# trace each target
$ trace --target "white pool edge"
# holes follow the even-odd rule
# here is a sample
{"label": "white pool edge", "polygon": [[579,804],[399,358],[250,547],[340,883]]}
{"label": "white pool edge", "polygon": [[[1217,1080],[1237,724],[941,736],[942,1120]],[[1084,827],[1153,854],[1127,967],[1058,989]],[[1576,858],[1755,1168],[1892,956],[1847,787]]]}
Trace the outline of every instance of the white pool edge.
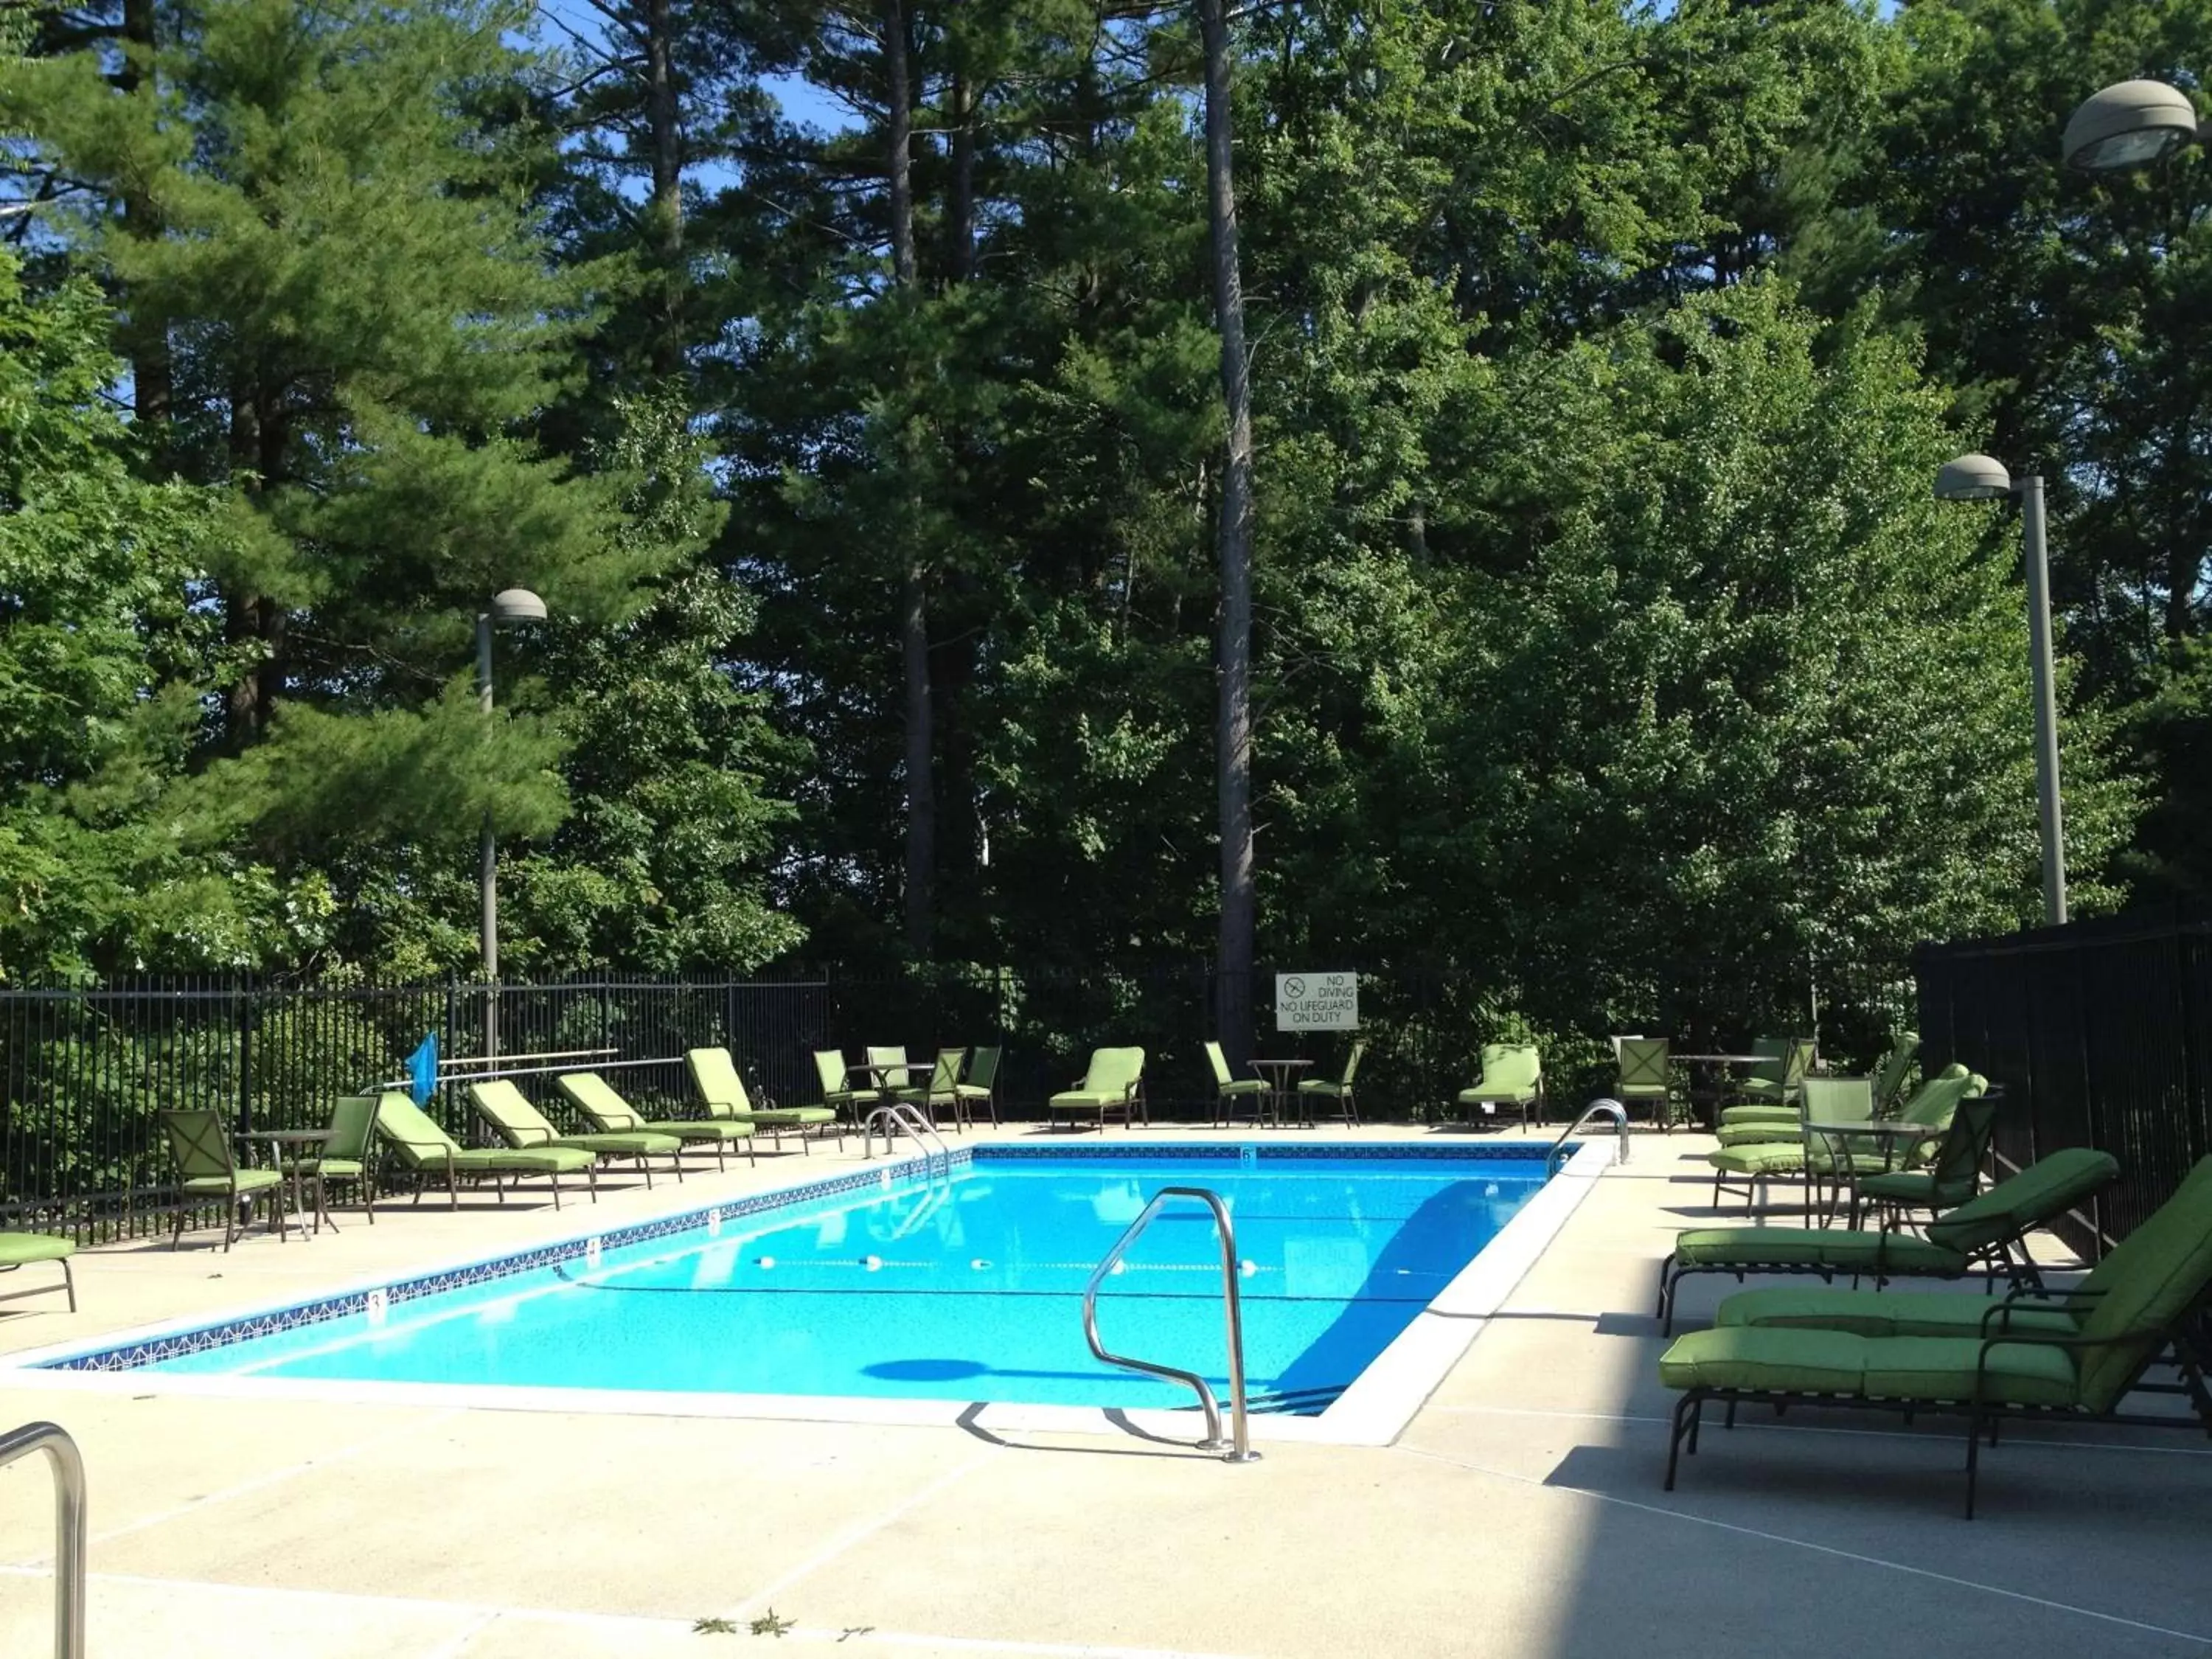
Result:
{"label": "white pool edge", "polygon": [[[956,1427],[988,1438],[1011,1432],[1127,1436],[1188,1442],[1198,1420],[1197,1407],[1178,1411],[869,1397],[696,1393],[191,1375],[143,1370],[100,1371],[40,1369],[50,1363],[272,1312],[266,1301],[227,1314],[195,1316],[12,1354],[0,1364],[0,1389],[270,1401],[443,1410],[464,1409],[639,1417],[744,1419],[888,1426]],[[1324,1412],[1310,1418],[1255,1413],[1248,1419],[1253,1441],[1382,1447],[1394,1442],[1465,1353],[1616,1158],[1615,1146],[1594,1139],[1585,1143]],[[340,1285],[286,1305],[318,1302],[392,1285],[395,1275],[386,1273]],[[894,1180],[924,1164],[918,1158],[884,1167]],[[584,1244],[601,1228],[533,1249]],[[503,1260],[510,1252],[471,1258],[457,1267]],[[451,1269],[437,1268],[399,1278],[426,1278]],[[694,1207],[677,1203],[662,1213],[677,1215]]]}

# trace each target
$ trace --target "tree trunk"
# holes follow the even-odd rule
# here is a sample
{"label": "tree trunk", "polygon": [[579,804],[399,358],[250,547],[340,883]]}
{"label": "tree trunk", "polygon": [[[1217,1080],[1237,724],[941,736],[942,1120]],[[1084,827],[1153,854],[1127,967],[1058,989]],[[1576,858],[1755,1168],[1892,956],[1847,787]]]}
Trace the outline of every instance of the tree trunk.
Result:
{"label": "tree trunk", "polygon": [[963,284],[973,279],[975,265],[975,212],[974,192],[975,146],[974,94],[966,75],[955,73],[951,97],[953,113],[951,198],[947,220],[948,249],[947,267],[951,283]]}
{"label": "tree trunk", "polygon": [[[915,533],[917,520],[909,482],[900,536],[905,550],[899,612],[899,632],[904,687],[903,757],[906,791],[904,931],[908,951],[915,960],[927,960],[932,946],[936,842],[933,726],[926,573]],[[911,173],[912,95],[908,64],[908,21],[902,0],[884,0],[883,30],[886,79],[887,177],[895,279],[902,299],[910,298],[917,277]],[[901,466],[912,465],[904,433],[898,444]]]}
{"label": "tree trunk", "polygon": [[1215,1003],[1219,1040],[1235,1065],[1249,1058],[1252,1033],[1251,1000],[1255,925],[1254,854],[1250,795],[1251,735],[1250,683],[1253,462],[1249,367],[1246,356],[1234,193],[1228,28],[1222,0],[1199,0],[1204,56],[1209,226],[1227,442],[1216,538],[1221,589],[1218,641],[1217,774],[1221,881]]}
{"label": "tree trunk", "polygon": [[680,191],[682,169],[680,113],[672,63],[670,0],[648,0],[645,9],[647,90],[647,109],[653,169],[652,222],[653,254],[659,268],[660,299],[651,354],[654,374],[665,377],[679,373],[683,360],[682,303],[685,289],[683,270],[684,230]]}
{"label": "tree trunk", "polygon": [[[119,331],[122,353],[131,364],[135,417],[150,431],[170,415],[173,388],[172,368],[165,328],[137,314],[136,295],[125,295],[125,324]],[[155,95],[149,65],[157,44],[154,0],[125,0],[124,16],[125,60],[115,82],[123,94]],[[151,240],[161,234],[156,214],[141,191],[125,189],[121,200],[125,233],[137,239]],[[153,440],[149,453],[158,455],[161,440]]]}

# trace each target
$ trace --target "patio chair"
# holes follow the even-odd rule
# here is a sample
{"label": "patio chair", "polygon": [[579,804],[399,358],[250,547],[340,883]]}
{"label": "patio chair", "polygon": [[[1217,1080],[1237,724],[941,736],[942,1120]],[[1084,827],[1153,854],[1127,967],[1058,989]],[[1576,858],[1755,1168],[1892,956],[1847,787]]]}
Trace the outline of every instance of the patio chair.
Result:
{"label": "patio chair", "polygon": [[1882,1115],[1896,1106],[1922,1041],[1917,1032],[1908,1030],[1900,1033],[1875,1073],[1874,1091],[1876,1115]]}
{"label": "patio chair", "polygon": [[328,1126],[330,1138],[315,1152],[286,1160],[283,1167],[286,1175],[315,1180],[326,1202],[331,1183],[351,1182],[357,1188],[370,1224],[374,1224],[374,1127],[380,1103],[375,1095],[342,1096],[335,1103]]}
{"label": "patio chair", "polygon": [[1655,1122],[1665,1131],[1672,1131],[1674,1086],[1669,1060],[1669,1044],[1668,1039],[1618,1036],[1614,1040],[1619,1074],[1614,1093],[1626,1109],[1642,1104],[1652,1109]]}
{"label": "patio chair", "polygon": [[1218,1041],[1208,1041],[1203,1046],[1216,1088],[1214,1127],[1231,1126],[1239,1102],[1249,1102],[1255,1127],[1266,1120],[1273,1096],[1272,1085],[1263,1078],[1235,1079]]}
{"label": "patio chair", "polygon": [[[0,1272],[15,1272],[26,1266],[42,1261],[56,1261],[62,1267],[62,1288],[66,1289],[70,1312],[77,1311],[77,1304],[70,1260],[76,1247],[73,1242],[54,1236],[36,1233],[0,1232]],[[49,1292],[54,1286],[47,1285],[11,1294],[9,1298]]]}
{"label": "patio chair", "polygon": [[2076,1148],[2052,1154],[1930,1223],[1925,1240],[1898,1232],[1820,1228],[1730,1227],[1682,1231],[1661,1267],[1658,1312],[1664,1333],[1670,1333],[1680,1280],[1696,1274],[1816,1274],[1831,1281],[1839,1274],[1881,1281],[1901,1276],[1960,1278],[1978,1267],[2029,1289],[2040,1284],[2033,1262],[2017,1245],[2025,1235],[2070,1209],[2117,1176],[2118,1164],[2107,1153]]}
{"label": "patio chair", "polygon": [[1869,1203],[1881,1216],[1884,1227],[1900,1225],[1906,1212],[1924,1211],[1933,1215],[1957,1206],[1974,1196],[1993,1134],[1996,1102],[1979,1097],[1961,1099],[1932,1156],[1921,1157],[1920,1144],[1908,1148],[1904,1166],[1858,1177],[1854,1188],[1853,1214]]}
{"label": "patio chair", "polygon": [[1522,1128],[1528,1126],[1532,1107],[1538,1124],[1545,1121],[1544,1099],[1540,1050],[1534,1045],[1492,1043],[1481,1048],[1481,1074],[1474,1085],[1458,1092],[1455,1103],[1461,1108],[1476,1108],[1488,1116],[1501,1104],[1517,1109]]}
{"label": "patio chair", "polygon": [[726,1170],[726,1150],[732,1142],[744,1142],[749,1161],[757,1164],[750,1143],[756,1129],[752,1122],[727,1119],[647,1121],[596,1072],[564,1073],[556,1079],[556,1087],[597,1130],[606,1133],[644,1133],[670,1136],[682,1143],[686,1151],[696,1146],[712,1150],[718,1159],[718,1169]]}
{"label": "patio chair", "polygon": [[[842,1152],[844,1126],[835,1105],[794,1107],[755,1106],[727,1048],[705,1047],[687,1050],[686,1067],[709,1119],[747,1123],[769,1129],[778,1150],[786,1128],[796,1133],[803,1153],[811,1156],[806,1133],[809,1127],[834,1133]],[[863,1093],[871,1103],[879,1098],[874,1091],[854,1091],[856,1097]],[[842,1076],[842,1055],[836,1055],[839,1074]]]}
{"label": "patio chair", "polygon": [[1084,1116],[1093,1118],[1103,1134],[1108,1112],[1120,1111],[1127,1127],[1133,1128],[1139,1115],[1150,1125],[1141,1080],[1146,1052],[1140,1047],[1115,1047],[1094,1049],[1085,1074],[1072,1089],[1051,1096],[1045,1103],[1048,1112],[1071,1114],[1070,1129],[1080,1128]]}
{"label": "patio chair", "polygon": [[1719,1119],[1722,1126],[1794,1121],[1797,1091],[1810,1066],[1815,1048],[1812,1038],[1761,1038],[1755,1040],[1750,1053],[1771,1056],[1774,1064],[1758,1066],[1733,1085],[1734,1103],[1724,1108]]}
{"label": "patio chair", "polygon": [[[2055,1328],[2013,1301],[1990,1304],[1972,1334],[1956,1336],[1872,1336],[1834,1329],[1729,1325],[1678,1338],[1659,1361],[1660,1380],[1683,1394],[1674,1410],[1665,1486],[1671,1491],[1684,1448],[1694,1455],[1704,1407],[1717,1400],[1733,1410],[1746,1401],[1787,1407],[1958,1413],[1966,1417],[1966,1517],[1973,1518],[1982,1434],[2006,1416],[2089,1420],[2112,1419],[2154,1363],[2171,1351],[2198,1423],[2212,1433],[2212,1397],[2186,1326],[2212,1286],[2212,1160],[2202,1160],[2173,1197],[2136,1227],[2108,1256],[2095,1294],[2079,1297],[2072,1331]],[[1932,1233],[1969,1206],[1931,1224]]]}
{"label": "patio chair", "polygon": [[811,1050],[824,1106],[839,1114],[848,1113],[857,1125],[868,1109],[881,1103],[885,1097],[881,1090],[853,1084],[842,1050]]}
{"label": "patio chair", "polygon": [[[1882,1116],[1892,1108],[1918,1048],[1920,1040],[1917,1032],[1902,1032],[1867,1081],[1871,1091],[1875,1116]],[[1741,1144],[1757,1139],[1758,1127],[1790,1123],[1794,1114],[1790,1107],[1768,1104],[1734,1106],[1723,1111],[1719,1135],[1723,1145]]]}
{"label": "patio chair", "polygon": [[1354,1127],[1359,1125],[1355,1091],[1355,1079],[1358,1066],[1368,1044],[1364,1039],[1356,1039],[1351,1043],[1340,1077],[1334,1079],[1309,1079],[1298,1083],[1296,1094],[1303,1121],[1311,1125],[1313,1107],[1322,1103],[1334,1103],[1345,1124]]}
{"label": "patio chair", "polygon": [[577,1148],[603,1158],[627,1158],[633,1161],[651,1190],[652,1172],[647,1158],[653,1156],[667,1157],[681,1183],[683,1174],[680,1158],[682,1142],[673,1136],[648,1132],[603,1132],[568,1135],[546,1119],[510,1079],[494,1079],[467,1085],[467,1094],[476,1110],[508,1146],[519,1150],[552,1146]]}
{"label": "patio chair", "polygon": [[958,1077],[967,1055],[964,1048],[939,1049],[930,1077],[926,1085],[899,1088],[892,1091],[895,1098],[924,1111],[934,1126],[940,1104],[951,1111],[957,1133],[960,1127]]}
{"label": "patio chair", "polygon": [[497,1200],[503,1205],[506,1194],[501,1176],[542,1173],[549,1178],[556,1210],[561,1207],[561,1176],[585,1173],[591,1195],[596,1202],[596,1159],[591,1152],[576,1147],[542,1146],[528,1149],[462,1147],[422,1111],[406,1093],[394,1090],[380,1094],[375,1133],[394,1158],[416,1177],[416,1204],[430,1178],[442,1178],[453,1208],[458,1209],[458,1185],[461,1176],[491,1180]]}
{"label": "patio chair", "polygon": [[277,1169],[240,1168],[234,1155],[225,1115],[211,1109],[179,1109],[161,1111],[158,1115],[178,1169],[178,1185],[185,1201],[179,1206],[172,1237],[172,1249],[179,1248],[187,1212],[196,1206],[189,1200],[222,1201],[227,1224],[222,1249],[228,1253],[240,1229],[240,1215],[257,1203],[269,1204],[272,1224],[284,1237],[288,1225],[283,1198],[283,1173]]}
{"label": "patio chair", "polygon": [[995,1103],[995,1076],[1000,1062],[1001,1048],[995,1045],[972,1049],[965,1078],[956,1085],[960,1121],[972,1122],[975,1107],[979,1103],[988,1110],[994,1128],[1000,1122]]}
{"label": "patio chair", "polygon": [[866,1063],[871,1066],[889,1068],[878,1071],[873,1077],[874,1087],[880,1095],[887,1098],[901,1088],[914,1086],[914,1072],[905,1069],[909,1065],[904,1046],[871,1046],[865,1048]]}

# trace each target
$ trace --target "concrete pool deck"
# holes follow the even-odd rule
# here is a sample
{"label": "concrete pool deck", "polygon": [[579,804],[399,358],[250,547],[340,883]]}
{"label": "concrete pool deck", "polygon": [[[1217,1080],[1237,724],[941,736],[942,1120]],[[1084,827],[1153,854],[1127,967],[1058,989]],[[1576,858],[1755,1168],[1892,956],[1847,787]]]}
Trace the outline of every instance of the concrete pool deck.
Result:
{"label": "concrete pool deck", "polygon": [[[625,1659],[829,1646],[872,1656],[1269,1656],[1672,1655],[2203,1654],[2212,1640],[2212,1441],[2158,1430],[2012,1430],[1983,1462],[1983,1518],[1962,1522],[1958,1425],[1826,1415],[1711,1431],[1674,1494],[1660,1491],[1669,1395],[1656,1382],[1655,1273],[1674,1229],[1711,1218],[1702,1137],[1637,1135],[1632,1163],[1607,1173],[1397,1441],[1388,1448],[1277,1443],[1241,1468],[1142,1437],[783,1420],[558,1414],[83,1392],[18,1374],[6,1381],[5,1421],[58,1420],[83,1447],[91,1492],[90,1652],[100,1659],[276,1653],[343,1659]],[[146,1241],[79,1254],[79,1315],[58,1295],[0,1304],[0,1351],[17,1352],[513,1249],[859,1164],[855,1141],[654,1190],[624,1186],[589,1204],[386,1202],[374,1227],[341,1210],[342,1233],[283,1245],[257,1232],[225,1255],[201,1233],[178,1253]],[[0,1472],[0,1655],[41,1655],[50,1642],[52,1521],[46,1468],[34,1458]],[[1711,1276],[1685,1288],[1681,1323],[1693,1328],[1734,1283]],[[1443,1138],[1388,1127],[1358,1139]],[[750,1632],[772,1611],[787,1633]]]}

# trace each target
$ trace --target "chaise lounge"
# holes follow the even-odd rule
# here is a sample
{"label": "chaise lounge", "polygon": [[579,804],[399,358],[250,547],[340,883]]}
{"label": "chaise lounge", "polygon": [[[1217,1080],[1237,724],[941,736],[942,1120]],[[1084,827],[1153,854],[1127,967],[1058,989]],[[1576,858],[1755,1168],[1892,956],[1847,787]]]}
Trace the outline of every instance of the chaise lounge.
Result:
{"label": "chaise lounge", "polygon": [[644,1133],[675,1138],[688,1150],[697,1145],[714,1151],[720,1169],[726,1169],[726,1149],[732,1142],[744,1142],[749,1161],[756,1162],[750,1142],[756,1130],[752,1122],[729,1119],[683,1120],[647,1120],[596,1072],[563,1073],[556,1079],[557,1088],[599,1132],[614,1133]]}
{"label": "chaise lounge", "polygon": [[463,1148],[422,1110],[406,1093],[395,1090],[381,1094],[376,1121],[377,1134],[401,1164],[416,1177],[416,1203],[419,1204],[426,1180],[442,1177],[453,1208],[458,1209],[458,1182],[461,1176],[491,1180],[496,1197],[503,1205],[506,1195],[501,1176],[543,1174],[550,1179],[555,1208],[561,1208],[561,1176],[584,1173],[594,1203],[596,1196],[595,1155],[580,1148],[547,1146],[522,1150],[509,1148]]}

